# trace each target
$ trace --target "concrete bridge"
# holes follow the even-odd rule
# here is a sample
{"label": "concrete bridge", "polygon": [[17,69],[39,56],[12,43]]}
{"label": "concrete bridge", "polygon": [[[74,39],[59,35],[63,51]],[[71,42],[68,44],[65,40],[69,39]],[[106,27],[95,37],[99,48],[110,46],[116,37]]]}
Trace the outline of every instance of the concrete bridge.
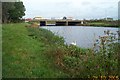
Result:
{"label": "concrete bridge", "polygon": [[43,19],[39,20],[32,20],[35,21],[40,22],[40,26],[80,26],[84,24],[85,23],[81,20],[66,20],[68,19],[64,20],[56,20],[58,19],[52,20],[46,19]]}

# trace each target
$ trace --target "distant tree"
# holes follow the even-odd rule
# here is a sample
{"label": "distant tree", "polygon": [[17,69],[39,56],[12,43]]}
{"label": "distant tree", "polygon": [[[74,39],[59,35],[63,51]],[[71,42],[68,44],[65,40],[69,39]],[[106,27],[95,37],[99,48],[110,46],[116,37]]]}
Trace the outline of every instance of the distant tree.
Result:
{"label": "distant tree", "polygon": [[23,4],[23,2],[3,2],[2,5],[2,21],[3,23],[12,22],[19,22],[25,14],[25,8]]}
{"label": "distant tree", "polygon": [[67,18],[68,17],[63,17],[63,20],[66,20]]}

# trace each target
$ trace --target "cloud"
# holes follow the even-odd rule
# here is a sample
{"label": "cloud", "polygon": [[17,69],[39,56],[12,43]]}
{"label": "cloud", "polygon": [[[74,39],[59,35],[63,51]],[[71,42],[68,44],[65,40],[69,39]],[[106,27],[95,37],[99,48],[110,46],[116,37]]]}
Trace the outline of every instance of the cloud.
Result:
{"label": "cloud", "polygon": [[83,0],[82,5],[90,5],[91,3],[92,2],[84,1]]}

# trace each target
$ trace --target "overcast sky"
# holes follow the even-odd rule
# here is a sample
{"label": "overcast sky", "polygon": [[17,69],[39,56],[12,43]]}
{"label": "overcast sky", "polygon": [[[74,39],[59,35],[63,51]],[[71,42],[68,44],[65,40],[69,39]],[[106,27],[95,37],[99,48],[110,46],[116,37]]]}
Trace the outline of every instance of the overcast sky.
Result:
{"label": "overcast sky", "polygon": [[26,10],[26,14],[25,18],[32,18],[36,16],[40,16],[45,18],[49,18],[53,17],[57,18],[64,17],[62,16],[72,17],[76,19],[90,19],[95,18],[93,19],[98,18],[96,19],[107,17],[111,17],[115,19],[117,19],[118,15],[118,3],[120,0],[22,0],[25,6]]}

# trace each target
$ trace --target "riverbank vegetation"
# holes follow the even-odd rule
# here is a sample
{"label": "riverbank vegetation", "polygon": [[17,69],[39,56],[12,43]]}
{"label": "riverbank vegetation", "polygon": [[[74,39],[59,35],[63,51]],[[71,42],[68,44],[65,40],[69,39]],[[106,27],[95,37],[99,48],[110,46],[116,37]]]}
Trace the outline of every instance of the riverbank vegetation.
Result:
{"label": "riverbank vegetation", "polygon": [[120,27],[120,25],[118,21],[118,20],[111,21],[101,20],[85,20],[85,24],[82,25],[86,26],[90,26],[103,27],[116,27],[116,28]]}
{"label": "riverbank vegetation", "polygon": [[[23,77],[46,78],[101,78],[101,76],[105,78],[108,77],[114,76],[114,78],[118,78],[119,72],[119,66],[118,62],[119,56],[119,47],[120,47],[118,43],[110,43],[108,51],[102,48],[99,52],[95,53],[94,50],[90,49],[86,49],[80,48],[76,46],[70,45],[66,45],[65,46],[63,37],[57,36],[50,31],[45,29],[35,27],[27,26],[25,27],[26,24],[4,24],[3,27],[3,76],[4,78],[9,77],[15,77],[19,78]],[[108,52],[109,56],[105,54],[105,51]]]}

